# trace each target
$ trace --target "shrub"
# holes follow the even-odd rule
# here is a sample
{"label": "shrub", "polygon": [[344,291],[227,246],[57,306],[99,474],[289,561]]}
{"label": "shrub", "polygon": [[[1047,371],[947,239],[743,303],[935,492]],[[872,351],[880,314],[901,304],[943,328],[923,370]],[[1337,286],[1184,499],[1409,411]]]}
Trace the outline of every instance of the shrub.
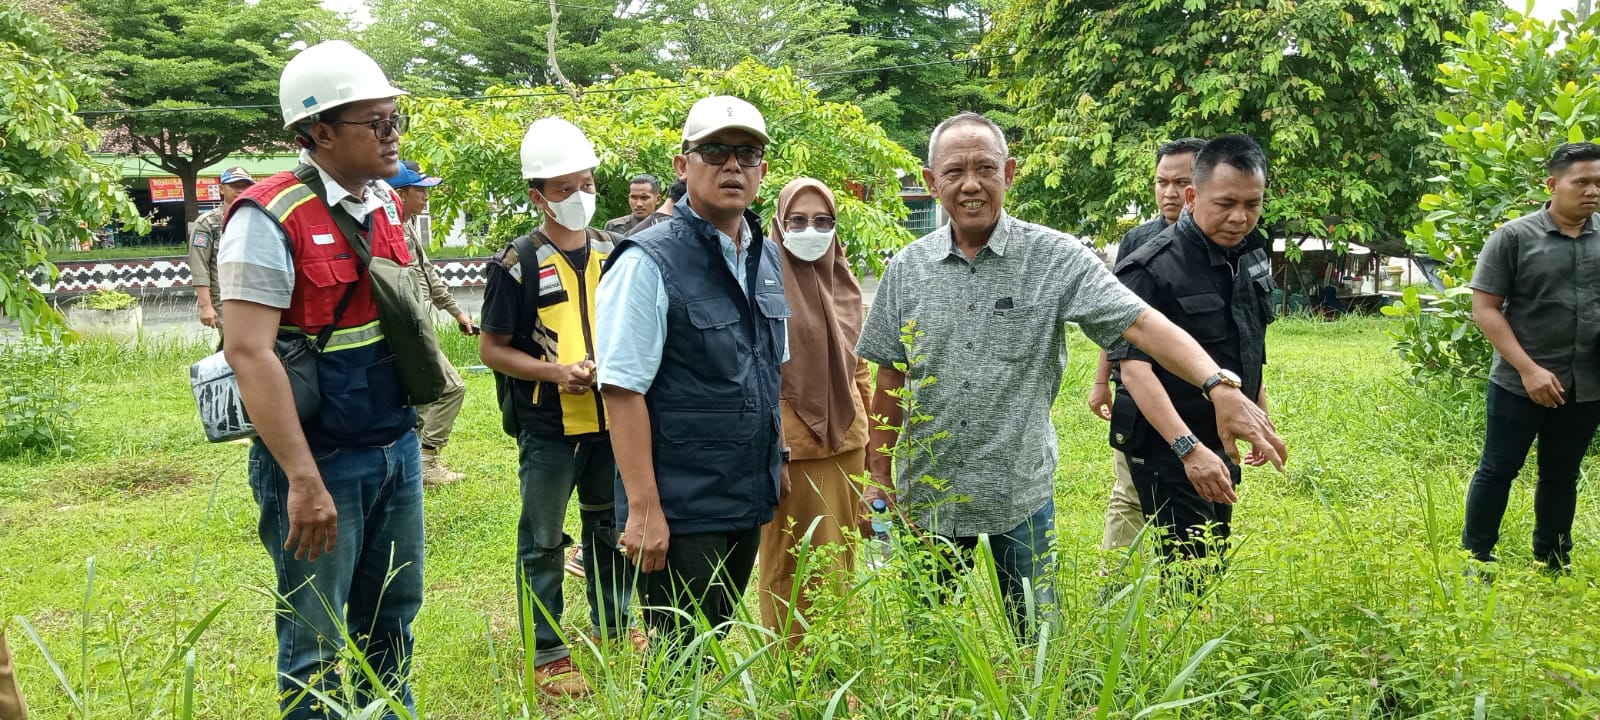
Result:
{"label": "shrub", "polygon": [[1410,247],[1443,263],[1439,273],[1448,289],[1433,308],[1425,308],[1409,290],[1403,302],[1384,311],[1405,321],[1395,333],[1397,353],[1413,367],[1414,377],[1487,378],[1490,345],[1472,321],[1470,280],[1485,239],[1501,224],[1534,211],[1547,199],[1545,161],[1558,144],[1587,140],[1585,130],[1600,120],[1600,73],[1592,60],[1600,53],[1600,14],[1580,23],[1569,13],[1550,24],[1509,11],[1503,25],[1482,12],[1475,14],[1463,35],[1447,34],[1454,47],[1452,59],[1441,67],[1440,82],[1460,100],[1435,115],[1442,128],[1437,134],[1446,147],[1445,157],[1436,162],[1438,190],[1421,198],[1420,207],[1428,215],[1407,234]]}
{"label": "shrub", "polygon": [[28,339],[6,344],[0,354],[0,457],[9,457],[29,452],[72,453],[77,435],[75,390],[67,381],[61,369],[67,361],[60,345],[46,345],[39,341]]}
{"label": "shrub", "polygon": [[139,304],[139,299],[123,291],[111,289],[101,289],[80,299],[77,303],[91,309],[106,311],[113,311],[129,309]]}

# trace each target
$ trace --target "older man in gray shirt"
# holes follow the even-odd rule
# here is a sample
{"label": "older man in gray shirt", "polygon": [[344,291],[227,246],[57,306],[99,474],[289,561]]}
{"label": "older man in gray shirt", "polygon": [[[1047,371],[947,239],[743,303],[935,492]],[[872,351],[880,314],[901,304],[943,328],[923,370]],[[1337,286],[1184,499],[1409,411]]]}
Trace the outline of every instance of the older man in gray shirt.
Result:
{"label": "older man in gray shirt", "polygon": [[1495,350],[1487,396],[1487,426],[1483,455],[1467,492],[1462,544],[1478,561],[1492,562],[1512,482],[1519,473],[1535,437],[1539,442],[1538,477],[1534,500],[1533,556],[1555,572],[1568,567],[1580,465],[1600,423],[1600,223],[1600,146],[1591,143],[1571,143],[1557,148],[1548,162],[1550,200],[1541,210],[1506,223],[1487,238],[1472,280],[1474,318]]}
{"label": "older man in gray shirt", "polygon": [[[1014,631],[1023,639],[1034,635],[1029,609],[1053,606],[1053,475],[1057,460],[1056,434],[1050,416],[1066,364],[1065,324],[1072,321],[1102,348],[1124,339],[1146,350],[1165,367],[1199,387],[1222,369],[1185,333],[1122,286],[1091,251],[1064,234],[1010,217],[1002,206],[1016,170],[1000,128],[984,116],[964,112],[941,123],[932,133],[925,182],[950,215],[950,222],[898,252],[886,269],[858,343],[857,354],[880,365],[871,414],[887,417],[886,428],[872,431],[868,464],[874,484],[863,493],[864,518],[875,500],[904,503],[899,513],[920,528],[948,538],[956,547],[970,550],[988,535]],[[1223,439],[1236,455],[1236,439],[1248,442],[1281,469],[1286,450],[1262,411],[1232,385],[1222,385],[1211,392]],[[930,418],[904,428],[910,445],[928,449],[898,458],[898,477],[891,477],[892,458],[881,450],[898,444],[904,414],[894,391],[908,387],[917,412]],[[900,335],[910,322],[916,335],[909,352]]]}

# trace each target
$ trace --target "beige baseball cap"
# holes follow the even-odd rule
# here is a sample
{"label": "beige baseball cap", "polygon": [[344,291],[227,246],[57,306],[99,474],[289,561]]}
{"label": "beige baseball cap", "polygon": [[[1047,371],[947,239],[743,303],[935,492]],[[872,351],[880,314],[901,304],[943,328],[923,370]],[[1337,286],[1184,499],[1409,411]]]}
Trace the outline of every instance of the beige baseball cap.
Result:
{"label": "beige baseball cap", "polygon": [[739,98],[725,95],[704,98],[696,102],[689,112],[683,131],[683,142],[692,145],[721,130],[730,129],[744,130],[756,136],[764,143],[771,143],[764,119],[759,110],[749,103]]}

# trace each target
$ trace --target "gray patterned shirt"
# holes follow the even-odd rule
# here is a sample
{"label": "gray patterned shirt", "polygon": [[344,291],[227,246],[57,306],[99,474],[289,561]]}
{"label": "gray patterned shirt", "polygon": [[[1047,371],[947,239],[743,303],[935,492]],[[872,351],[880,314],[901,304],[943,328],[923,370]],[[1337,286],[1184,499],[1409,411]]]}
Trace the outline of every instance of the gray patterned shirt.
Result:
{"label": "gray patterned shirt", "polygon": [[[858,355],[884,366],[908,362],[900,328],[913,319],[918,333],[911,354],[921,357],[906,374],[919,413],[929,420],[911,424],[902,439],[933,448],[897,463],[897,493],[918,526],[952,537],[1006,533],[1023,523],[1052,497],[1058,443],[1050,412],[1058,393],[1066,363],[1065,324],[1076,322],[1090,339],[1104,348],[1114,344],[1148,306],[1119,282],[1092,251],[1062,233],[1003,214],[991,238],[970,263],[954,244],[947,224],[900,250],[886,269],[857,346]],[[926,477],[947,484],[942,491]]]}

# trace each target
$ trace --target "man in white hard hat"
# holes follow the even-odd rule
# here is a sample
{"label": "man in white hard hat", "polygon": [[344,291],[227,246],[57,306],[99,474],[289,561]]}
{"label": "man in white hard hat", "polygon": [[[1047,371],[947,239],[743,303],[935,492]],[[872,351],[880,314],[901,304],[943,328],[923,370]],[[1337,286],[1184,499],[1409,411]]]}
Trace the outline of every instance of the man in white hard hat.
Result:
{"label": "man in white hard hat", "polygon": [[601,267],[619,236],[590,227],[595,208],[597,154],[582,130],[562,118],[544,118],[531,124],[521,144],[522,175],[528,180],[528,196],[542,222],[531,234],[515,239],[489,262],[483,306],[479,357],[495,372],[504,430],[518,440],[521,507],[517,536],[519,617],[534,623],[523,635],[532,634],[536,685],[545,693],[558,696],[586,696],[591,688],[573,664],[561,628],[563,608],[563,552],[573,541],[562,531],[568,503],[575,490],[579,500],[591,636],[599,640],[625,636],[642,649],[645,636],[629,629],[630,569],[618,550],[614,510],[615,466],[606,410],[594,387],[595,309]]}
{"label": "man in white hard hat", "polygon": [[[300,168],[268,177],[244,193],[227,214],[219,259],[220,285],[229,328],[225,352],[259,439],[250,448],[249,483],[260,508],[259,535],[273,563],[280,603],[276,619],[281,710],[289,720],[332,717],[307,687],[335,695],[340,692],[336,655],[346,631],[393,696],[414,707],[407,679],[413,643],[412,622],[421,604],[423,551],[422,479],[415,418],[397,373],[392,350],[384,338],[362,261],[352,242],[366,242],[372,256],[409,263],[396,194],[380,180],[397,174],[397,144],[406,119],[397,113],[396,98],[405,92],[392,86],[373,60],[345,42],[333,41],[307,48],[286,64],[279,85],[284,124],[303,149]],[[316,362],[320,411],[302,420],[274,346],[281,332],[307,335],[323,346]],[[375,693],[364,673],[354,673],[358,707],[365,707]],[[341,221],[358,236],[346,237]]]}
{"label": "man in white hard hat", "polygon": [[759,217],[749,210],[767,169],[763,157],[770,141],[761,112],[741,99],[719,95],[698,101],[690,111],[674,166],[689,188],[672,219],[621,241],[601,283],[597,362],[625,497],[619,497],[618,516],[625,526],[621,548],[640,570],[638,586],[648,623],[671,643],[686,643],[694,629],[677,610],[703,616],[712,628],[731,618],[750,576],[759,545],[761,526],[772,519],[780,495],[785,455],[779,407],[780,365],[787,357],[786,319],[789,315],[777,246],[764,238]]}
{"label": "man in white hard hat", "polygon": [[254,179],[244,167],[235,167],[225,170],[220,176],[219,189],[223,205],[202,215],[196,220],[189,250],[189,265],[191,273],[191,284],[195,292],[200,322],[207,327],[222,329],[221,299],[217,273],[217,246],[222,234],[222,221],[225,213],[243,191],[254,184]]}

